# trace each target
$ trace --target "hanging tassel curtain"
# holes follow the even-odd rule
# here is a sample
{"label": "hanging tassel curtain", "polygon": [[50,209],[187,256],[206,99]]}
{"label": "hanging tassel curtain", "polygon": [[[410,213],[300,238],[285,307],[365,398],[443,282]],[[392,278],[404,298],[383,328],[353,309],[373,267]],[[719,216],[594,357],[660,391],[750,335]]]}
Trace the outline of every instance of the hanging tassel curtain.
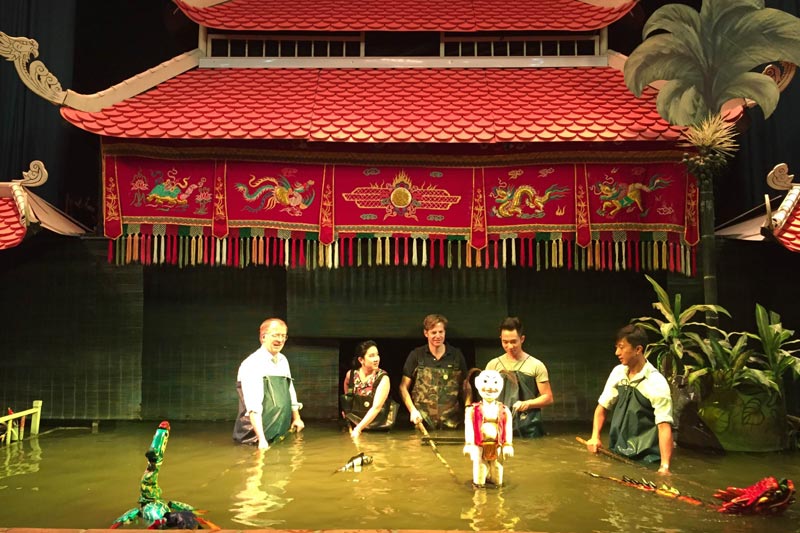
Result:
{"label": "hanging tassel curtain", "polygon": [[524,267],[542,270],[565,268],[570,270],[647,271],[660,270],[694,275],[696,268],[696,248],[681,242],[673,234],[641,232],[623,236],[624,240],[606,240],[606,236],[598,234],[588,247],[579,247],[568,235],[539,234],[528,237],[490,238],[487,246],[480,250],[474,249],[464,238],[410,238],[357,236],[339,238],[329,245],[322,244],[316,235],[301,235],[245,228],[231,230],[230,236],[220,239],[202,233],[192,234],[193,228],[173,227],[173,234],[166,234],[167,227],[150,227],[146,225],[128,225],[122,237],[109,241],[108,261],[119,265],[137,263],[146,265],[169,264],[181,267],[199,265],[245,267],[255,265],[305,269],[374,266],[405,266],[463,268],[495,268]]}
{"label": "hanging tassel curtain", "polygon": [[452,168],[333,165],[313,165],[217,160],[173,160],[126,156],[104,157],[104,229],[109,241],[108,260],[115,263],[230,266],[260,265],[302,269],[402,265],[436,268],[564,268],[574,270],[665,270],[693,275],[696,270],[695,246],[698,241],[698,194],[695,179],[687,175],[684,166],[675,162],[620,164],[594,163]]}

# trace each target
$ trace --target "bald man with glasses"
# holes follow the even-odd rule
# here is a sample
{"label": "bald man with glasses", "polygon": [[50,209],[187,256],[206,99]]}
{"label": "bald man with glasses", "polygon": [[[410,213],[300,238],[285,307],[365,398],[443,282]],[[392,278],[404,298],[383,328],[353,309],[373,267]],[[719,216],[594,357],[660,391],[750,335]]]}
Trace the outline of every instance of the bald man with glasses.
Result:
{"label": "bald man with glasses", "polygon": [[303,405],[298,401],[287,358],[281,352],[288,337],[288,328],[285,322],[278,318],[269,318],[262,323],[259,329],[259,337],[261,347],[245,359],[240,365],[237,378],[237,390],[239,398],[239,410],[232,437],[236,443],[257,445],[259,449],[267,449],[271,443],[283,437],[288,431],[300,431],[305,427],[299,412]]}

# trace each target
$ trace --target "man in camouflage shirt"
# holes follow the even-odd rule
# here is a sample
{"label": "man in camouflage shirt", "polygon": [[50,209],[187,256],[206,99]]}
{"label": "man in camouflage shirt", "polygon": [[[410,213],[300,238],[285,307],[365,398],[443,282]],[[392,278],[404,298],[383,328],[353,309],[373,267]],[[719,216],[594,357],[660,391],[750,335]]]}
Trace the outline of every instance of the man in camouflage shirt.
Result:
{"label": "man in camouflage shirt", "polygon": [[447,319],[440,314],[432,314],[425,317],[423,324],[423,333],[428,342],[410,352],[403,369],[403,375],[400,385],[401,396],[410,414],[411,422],[416,425],[424,419],[436,429],[443,428],[455,428],[463,422],[462,385],[468,370],[463,353],[457,348],[445,343]]}

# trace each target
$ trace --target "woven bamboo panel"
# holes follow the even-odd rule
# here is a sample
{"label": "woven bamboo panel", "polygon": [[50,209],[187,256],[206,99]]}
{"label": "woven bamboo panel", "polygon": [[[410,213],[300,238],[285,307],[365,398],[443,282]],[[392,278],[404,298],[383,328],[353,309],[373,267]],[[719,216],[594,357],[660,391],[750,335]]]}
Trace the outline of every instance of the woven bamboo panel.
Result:
{"label": "woven bamboo panel", "polygon": [[380,337],[422,339],[422,320],[428,313],[441,313],[449,319],[448,336],[469,338],[495,336],[497,323],[505,316],[507,305],[505,274],[503,270],[457,269],[424,269],[409,267],[364,267],[333,270],[291,271],[287,274],[287,302],[292,334],[312,337],[365,338]]}

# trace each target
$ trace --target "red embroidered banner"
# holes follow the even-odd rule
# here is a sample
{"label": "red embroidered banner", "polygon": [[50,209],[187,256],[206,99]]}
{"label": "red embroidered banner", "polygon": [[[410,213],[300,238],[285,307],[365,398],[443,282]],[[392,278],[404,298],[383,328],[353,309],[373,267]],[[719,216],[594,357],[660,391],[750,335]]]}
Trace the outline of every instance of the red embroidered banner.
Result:
{"label": "red embroidered banner", "polygon": [[690,248],[698,242],[698,193],[695,181],[678,162],[545,164],[501,167],[424,167],[332,165],[223,160],[158,159],[130,156],[106,156],[104,160],[104,222],[107,237],[137,236],[143,240],[116,251],[128,260],[163,260],[244,265],[251,262],[289,266],[335,266],[360,261],[362,240],[371,239],[366,255],[377,264],[402,264],[451,265],[455,258],[468,266],[547,265],[577,268],[639,268],[645,254],[649,265],[690,272]]}
{"label": "red embroidered banner", "polygon": [[[577,243],[584,247],[590,244],[593,232],[610,231],[654,231],[683,233],[687,225],[687,178],[682,166],[672,163],[638,164],[544,165],[521,167],[502,167],[486,169],[488,197],[492,203],[489,218],[490,231],[523,233],[530,232],[546,232],[577,233]],[[690,238],[687,234],[687,242],[696,243],[696,220]]]}
{"label": "red embroidered banner", "polygon": [[485,183],[489,210],[488,223],[491,231],[504,233],[551,232],[570,232],[575,230],[575,213],[576,165],[541,165],[521,167],[506,167],[486,168],[485,173]]}
{"label": "red embroidered banner", "polygon": [[234,161],[227,161],[226,166],[226,192],[229,226],[234,227],[266,228],[292,231],[319,232],[321,193],[326,168],[321,165],[299,165]]}
{"label": "red embroidered banner", "polygon": [[624,165],[596,164],[585,166],[585,178],[588,194],[588,205],[590,224],[594,231],[654,231],[684,233],[687,242],[694,245],[697,241],[697,231],[696,222],[687,226],[687,221],[693,216],[687,216],[687,207],[692,205],[688,196],[686,171],[683,165],[672,163],[651,163],[647,164],[628,164]]}

